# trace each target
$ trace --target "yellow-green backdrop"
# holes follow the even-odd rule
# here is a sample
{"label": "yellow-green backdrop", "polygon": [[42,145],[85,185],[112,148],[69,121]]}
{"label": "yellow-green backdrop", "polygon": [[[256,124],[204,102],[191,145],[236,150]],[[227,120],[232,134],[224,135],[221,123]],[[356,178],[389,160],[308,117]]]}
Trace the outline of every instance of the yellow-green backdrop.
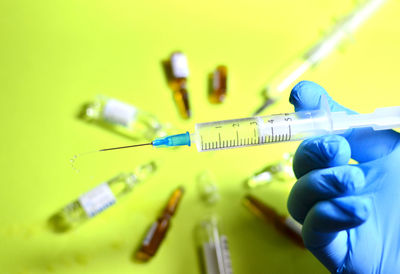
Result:
{"label": "yellow-green backdrop", "polygon": [[[53,0],[44,1],[2,0],[0,4],[0,115],[1,119],[0,246],[0,273],[200,273],[200,268],[193,237],[193,228],[203,216],[215,211],[220,217],[222,227],[230,241],[234,273],[326,273],[322,265],[308,252],[298,248],[268,225],[257,219],[241,205],[240,200],[246,192],[241,182],[250,174],[277,159],[286,151],[294,151],[298,143],[273,145],[200,154],[193,148],[157,151],[147,148],[94,155],[80,160],[80,173],[74,172],[68,160],[76,153],[109,146],[130,144],[130,140],[75,118],[81,105],[99,94],[105,94],[131,103],[158,116],[163,122],[172,122],[179,131],[193,129],[194,123],[214,120],[249,116],[261,103],[260,90],[277,71],[321,38],[335,23],[337,19],[351,11],[360,2],[339,0],[268,1],[256,0],[186,1],[180,0],[160,1],[116,0],[112,1],[74,0],[67,1]],[[399,1],[393,0],[387,3],[343,46],[312,71],[301,78],[319,82],[340,102],[360,112],[368,112],[379,106],[398,105],[400,96],[398,85],[400,54]],[[157,174],[134,190],[130,195],[113,207],[71,232],[59,235],[46,231],[44,223],[50,215],[82,193],[122,171],[126,171],[151,160],[156,160],[159,167]],[[171,192],[177,185],[184,185],[187,190],[167,236],[156,257],[146,264],[137,264],[129,259],[140,243],[147,228],[156,218]],[[188,85],[193,116],[188,122],[180,119],[166,83],[161,63],[173,50],[182,50],[188,57],[191,74]],[[207,75],[219,64],[226,64],[229,70],[229,91],[224,105],[210,105],[207,99]],[[204,169],[215,173],[222,199],[215,207],[207,207],[199,201],[195,183],[195,176]],[[286,199],[292,182],[275,184],[252,192],[282,212],[286,212]],[[292,110],[286,97],[265,113],[271,113]]]}

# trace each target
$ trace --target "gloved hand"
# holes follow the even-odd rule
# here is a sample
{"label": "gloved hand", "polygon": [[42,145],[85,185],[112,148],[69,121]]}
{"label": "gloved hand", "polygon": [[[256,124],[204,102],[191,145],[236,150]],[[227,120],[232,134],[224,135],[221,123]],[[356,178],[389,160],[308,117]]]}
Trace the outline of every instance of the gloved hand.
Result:
{"label": "gloved hand", "polygon": [[[332,135],[313,138],[303,141],[294,156],[293,169],[298,180],[291,191],[288,201],[288,209],[293,218],[303,224],[302,234],[305,245],[332,273],[400,273],[400,134],[392,130],[376,131],[369,129],[353,129],[340,136]],[[321,93],[327,95],[331,111],[343,111],[355,113],[332,100],[323,88],[312,82],[303,81],[297,84],[291,92],[290,101],[294,106],[296,111],[319,109]],[[355,165],[347,164],[351,158],[359,163]]]}

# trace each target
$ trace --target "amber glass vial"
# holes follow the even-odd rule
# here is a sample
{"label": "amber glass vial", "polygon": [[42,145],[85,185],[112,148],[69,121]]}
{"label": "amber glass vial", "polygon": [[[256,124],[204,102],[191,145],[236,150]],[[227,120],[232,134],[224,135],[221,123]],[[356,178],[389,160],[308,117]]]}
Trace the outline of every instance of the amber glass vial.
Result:
{"label": "amber glass vial", "polygon": [[227,92],[227,67],[223,65],[219,65],[213,73],[210,78],[209,97],[209,101],[214,104],[222,103],[224,100],[226,96]]}
{"label": "amber glass vial", "polygon": [[187,87],[187,78],[189,75],[189,71],[187,59],[185,55],[181,52],[173,52],[168,62],[168,68],[169,72],[168,75],[168,79],[169,85],[173,92],[173,97],[178,109],[179,113],[183,119],[188,119],[191,115],[191,111],[189,103],[189,99]]}
{"label": "amber glass vial", "polygon": [[283,216],[279,214],[272,208],[267,205],[252,195],[248,195],[244,197],[243,203],[252,213],[270,223],[274,224],[275,228],[280,232],[288,237],[295,243],[300,247],[304,248],[304,244],[301,235],[301,225],[297,222],[290,216]]}
{"label": "amber glass vial", "polygon": [[142,243],[140,248],[136,253],[136,258],[137,260],[145,262],[152,258],[156,253],[165,237],[170,225],[170,220],[176,211],[179,203],[183,195],[184,191],[183,187],[179,187],[174,191],[169,199],[167,204],[159,218],[154,222],[148,231],[145,238]]}

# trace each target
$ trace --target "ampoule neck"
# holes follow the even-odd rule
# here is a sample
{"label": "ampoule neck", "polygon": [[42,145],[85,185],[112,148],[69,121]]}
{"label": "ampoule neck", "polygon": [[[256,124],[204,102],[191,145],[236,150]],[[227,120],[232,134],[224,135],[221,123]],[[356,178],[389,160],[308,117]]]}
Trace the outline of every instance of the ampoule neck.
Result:
{"label": "ampoule neck", "polygon": [[126,179],[125,180],[128,186],[132,187],[139,183],[140,181],[136,175],[132,172],[128,173],[125,176]]}
{"label": "ampoule neck", "polygon": [[102,114],[103,109],[105,104],[106,104],[109,99],[108,97],[101,95],[97,95],[93,101],[85,105],[84,106],[81,115],[82,118],[87,120],[90,121],[98,119]]}

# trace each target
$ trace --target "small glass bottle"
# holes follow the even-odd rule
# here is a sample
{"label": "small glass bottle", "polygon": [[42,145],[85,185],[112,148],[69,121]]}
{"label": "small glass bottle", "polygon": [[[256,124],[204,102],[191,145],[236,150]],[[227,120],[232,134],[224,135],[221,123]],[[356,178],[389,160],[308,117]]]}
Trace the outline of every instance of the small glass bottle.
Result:
{"label": "small glass bottle", "polygon": [[200,198],[201,200],[210,205],[215,204],[220,199],[220,195],[219,195],[215,177],[214,176],[211,172],[207,170],[202,172],[197,176],[196,181]]}
{"label": "small glass bottle", "polygon": [[154,222],[148,231],[145,238],[142,243],[139,249],[136,253],[136,259],[140,261],[145,262],[152,258],[156,253],[165,237],[168,230],[170,226],[170,220],[175,213],[182,197],[184,193],[184,187],[179,187],[174,191],[169,199],[167,204],[159,218]]}
{"label": "small glass bottle", "polygon": [[209,100],[211,103],[215,104],[222,103],[224,100],[226,96],[227,92],[227,67],[223,65],[219,65],[216,69],[210,78]]}
{"label": "small glass bottle", "polygon": [[295,243],[300,247],[304,248],[304,244],[301,235],[302,225],[300,224],[289,215],[285,216],[279,214],[271,207],[267,205],[255,197],[251,195],[246,195],[243,201],[244,206],[257,216],[262,219],[270,223],[274,224],[275,228],[284,235],[288,237]]}
{"label": "small glass bottle", "polygon": [[126,173],[122,173],[111,179],[99,185],[81,196],[76,200],[70,203],[50,217],[49,224],[53,231],[58,232],[64,232],[76,227],[85,221],[95,216],[108,208],[114,204],[122,197],[131,192],[131,191],[135,185],[147,179],[156,170],[156,166],[154,162],[153,162],[137,167],[134,172]]}
{"label": "small glass bottle", "polygon": [[167,126],[164,127],[154,116],[139,109],[131,105],[121,101],[101,95],[98,95],[94,101],[84,106],[81,116],[84,119],[90,122],[95,122],[99,125],[133,139],[143,139],[152,140],[158,137],[162,137],[167,135],[166,130]]}
{"label": "small glass bottle", "polygon": [[196,228],[196,233],[200,255],[202,260],[204,272],[206,274],[232,274],[233,272],[231,259],[227,237],[223,234],[221,234],[217,219],[215,216],[213,216],[202,221]]}
{"label": "small glass bottle", "polygon": [[246,187],[250,188],[254,188],[272,183],[274,181],[285,181],[294,178],[294,174],[292,168],[292,162],[293,156],[289,153],[285,153],[282,160],[269,165],[257,172],[251,177],[247,179],[244,183]]}
{"label": "small glass bottle", "polygon": [[189,98],[187,88],[187,78],[189,75],[189,71],[187,59],[185,55],[181,52],[173,52],[169,60],[169,67],[170,73],[168,81],[171,88],[173,92],[173,96],[179,112],[182,118],[187,119],[191,117],[191,111],[189,103]]}

